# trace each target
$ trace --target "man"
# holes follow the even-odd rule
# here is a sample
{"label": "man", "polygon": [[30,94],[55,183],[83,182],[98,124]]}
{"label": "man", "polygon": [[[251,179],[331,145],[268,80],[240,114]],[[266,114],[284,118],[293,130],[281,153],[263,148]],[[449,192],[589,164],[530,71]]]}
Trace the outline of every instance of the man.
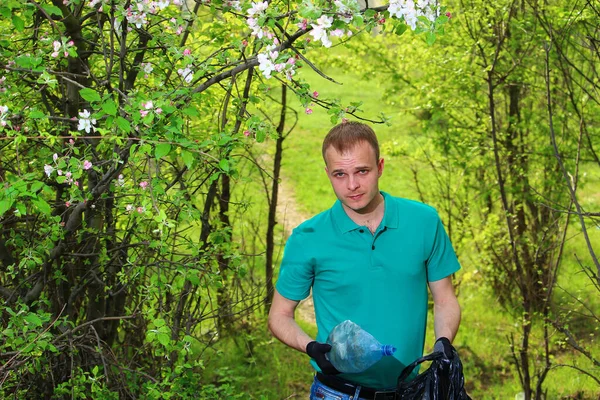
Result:
{"label": "man", "polygon": [[[286,345],[308,354],[317,373],[311,389],[311,399],[385,399],[392,398],[397,379],[404,367],[422,355],[425,338],[427,311],[427,286],[431,292],[434,304],[435,349],[440,351],[449,347],[456,334],[460,321],[460,310],[450,277],[460,266],[437,212],[432,208],[419,202],[393,197],[379,190],[378,181],[384,170],[384,160],[380,158],[377,138],[370,126],[355,122],[347,122],[333,127],[324,140],[322,150],[326,172],[338,200],[332,207],[298,226],[287,241],[269,317],[269,327],[273,334]],[[393,357],[386,357],[362,373],[341,375],[326,358],[331,346],[325,343],[330,331],[338,324],[347,319],[356,323],[382,343],[394,345],[397,349]],[[295,323],[294,311],[300,301],[309,295],[312,286],[318,333],[315,341]]]}

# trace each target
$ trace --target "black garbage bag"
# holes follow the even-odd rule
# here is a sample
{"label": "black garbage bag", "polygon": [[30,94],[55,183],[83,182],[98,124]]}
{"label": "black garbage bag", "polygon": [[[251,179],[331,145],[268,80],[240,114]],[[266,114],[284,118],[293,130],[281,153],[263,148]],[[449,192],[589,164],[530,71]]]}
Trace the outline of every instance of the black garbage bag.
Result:
{"label": "black garbage bag", "polygon": [[[435,352],[422,357],[405,367],[398,379],[397,392],[396,399],[405,400],[471,400],[464,388],[464,378],[462,364],[456,351],[452,346],[452,356],[448,358],[441,352]],[[429,368],[410,381],[405,382],[416,366],[426,361],[431,361]]]}

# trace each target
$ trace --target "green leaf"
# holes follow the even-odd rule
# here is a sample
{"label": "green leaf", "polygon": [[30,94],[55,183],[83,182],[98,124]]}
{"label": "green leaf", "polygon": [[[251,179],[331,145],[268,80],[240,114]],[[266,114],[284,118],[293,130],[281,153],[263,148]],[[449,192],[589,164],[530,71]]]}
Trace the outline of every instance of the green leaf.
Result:
{"label": "green leaf", "polygon": [[44,112],[37,110],[35,110],[29,113],[29,117],[33,119],[38,119],[45,118],[46,116]]}
{"label": "green leaf", "polygon": [[435,33],[431,32],[427,32],[425,36],[426,43],[429,45],[433,45],[434,44],[436,40],[436,36]]}
{"label": "green leaf", "polygon": [[169,343],[170,342],[170,338],[168,334],[160,333],[156,335],[158,336],[157,337],[158,341],[164,346],[166,347]]}
{"label": "green leaf", "polygon": [[52,210],[50,206],[44,199],[41,198],[37,198],[32,200],[32,202],[39,211],[44,214],[49,215],[50,215]]}
{"label": "green leaf", "polygon": [[186,150],[182,150],[181,155],[182,158],[185,165],[189,168],[191,168],[193,164],[194,160],[194,155],[193,153]]}
{"label": "green leaf", "polygon": [[94,90],[90,88],[84,88],[79,91],[80,94],[83,99],[90,102],[100,102],[101,98],[97,91]]}
{"label": "green leaf", "polygon": [[159,159],[169,154],[171,150],[171,144],[167,143],[160,143],[156,145],[155,150],[155,156],[158,160]]}
{"label": "green leaf", "polygon": [[0,15],[7,19],[10,18],[12,13],[10,9],[6,7],[0,7]]}
{"label": "green leaf", "polygon": [[102,104],[102,110],[108,114],[113,116],[116,115],[117,111],[117,107],[115,103],[112,99],[109,99]]}
{"label": "green leaf", "polygon": [[39,316],[35,314],[28,314],[28,315],[24,317],[24,320],[30,324],[36,326],[42,326],[43,323]]}
{"label": "green leaf", "polygon": [[15,28],[18,32],[22,32],[24,29],[24,22],[19,16],[15,15],[13,15],[12,18],[12,22]]}
{"label": "green leaf", "polygon": [[165,325],[165,320],[161,318],[160,318],[153,320],[153,324],[158,328]]}
{"label": "green leaf", "polygon": [[372,19],[376,14],[377,12],[375,10],[371,9],[367,9],[364,13],[364,17],[368,19]]}
{"label": "green leaf", "polygon": [[55,6],[46,4],[40,4],[41,8],[48,14],[50,15],[54,14],[61,17],[63,16],[61,9]]}
{"label": "green leaf", "polygon": [[39,181],[36,181],[32,182],[30,190],[33,193],[35,193],[44,186],[44,182]]}
{"label": "green leaf", "polygon": [[405,23],[399,23],[396,27],[394,31],[395,34],[399,36],[400,36],[404,33],[405,33],[408,27]]}
{"label": "green leaf", "polygon": [[7,211],[11,208],[13,201],[12,199],[2,199],[4,200],[0,200],[0,216],[1,216]]}
{"label": "green leaf", "polygon": [[182,110],[182,112],[186,115],[194,117],[195,116],[199,116],[199,114],[196,108],[192,107],[188,107]]}
{"label": "green leaf", "polygon": [[230,168],[229,161],[226,159],[221,159],[219,163],[219,167],[224,171],[227,172],[229,172]]}
{"label": "green leaf", "polygon": [[118,127],[126,133],[130,133],[131,131],[131,127],[130,122],[126,119],[120,116],[119,115],[116,119],[116,123]]}

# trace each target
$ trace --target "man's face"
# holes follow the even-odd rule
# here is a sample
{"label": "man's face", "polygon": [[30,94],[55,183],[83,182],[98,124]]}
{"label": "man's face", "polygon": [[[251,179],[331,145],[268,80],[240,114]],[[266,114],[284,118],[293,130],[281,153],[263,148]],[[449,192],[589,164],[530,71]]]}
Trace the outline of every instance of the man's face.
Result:
{"label": "man's face", "polygon": [[377,160],[373,149],[368,142],[362,141],[353,148],[341,154],[334,147],[329,147],[325,154],[327,174],[336,195],[343,205],[359,213],[367,213],[373,211],[378,203],[377,199],[379,194],[378,179],[382,175],[384,163],[383,159]]}

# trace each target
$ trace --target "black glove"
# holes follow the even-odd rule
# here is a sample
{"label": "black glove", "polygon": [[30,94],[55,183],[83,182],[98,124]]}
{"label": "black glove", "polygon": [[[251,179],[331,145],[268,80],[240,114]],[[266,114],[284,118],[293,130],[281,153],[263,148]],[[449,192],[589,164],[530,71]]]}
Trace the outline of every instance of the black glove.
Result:
{"label": "black glove", "polygon": [[453,347],[450,342],[448,338],[444,337],[440,337],[435,343],[434,348],[434,352],[441,352],[444,354],[445,358],[449,360],[453,358]]}
{"label": "black glove", "polygon": [[330,375],[336,375],[340,373],[331,363],[326,357],[326,353],[331,350],[331,345],[314,341],[311,342],[306,345],[306,352],[310,357],[314,359],[321,370],[323,374]]}

